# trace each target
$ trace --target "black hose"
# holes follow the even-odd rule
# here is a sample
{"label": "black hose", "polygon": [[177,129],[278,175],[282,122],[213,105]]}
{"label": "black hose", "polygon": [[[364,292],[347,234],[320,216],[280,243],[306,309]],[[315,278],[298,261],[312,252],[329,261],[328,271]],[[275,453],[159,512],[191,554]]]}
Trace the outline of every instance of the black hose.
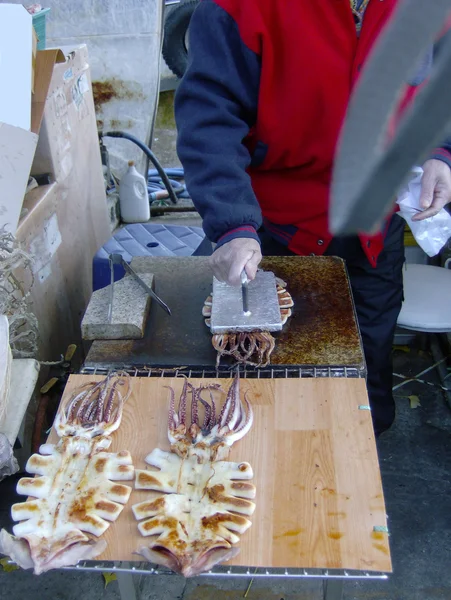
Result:
{"label": "black hose", "polygon": [[164,184],[169,195],[170,200],[174,204],[178,204],[177,196],[165,171],[150,148],[133,135],[122,131],[111,131],[103,134],[104,137],[121,138],[126,139],[136,144],[146,155],[150,160],[156,169]]}

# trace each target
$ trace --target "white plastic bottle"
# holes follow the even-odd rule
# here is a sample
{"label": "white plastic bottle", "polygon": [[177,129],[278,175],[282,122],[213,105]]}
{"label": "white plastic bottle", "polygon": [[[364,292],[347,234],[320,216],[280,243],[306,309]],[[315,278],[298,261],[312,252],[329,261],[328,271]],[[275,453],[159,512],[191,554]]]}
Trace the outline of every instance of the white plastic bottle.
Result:
{"label": "white plastic bottle", "polygon": [[134,223],[147,222],[150,218],[150,205],[148,195],[147,184],[145,179],[136,169],[133,161],[130,161],[128,170],[121,179],[119,189],[120,208],[122,221],[126,223]]}

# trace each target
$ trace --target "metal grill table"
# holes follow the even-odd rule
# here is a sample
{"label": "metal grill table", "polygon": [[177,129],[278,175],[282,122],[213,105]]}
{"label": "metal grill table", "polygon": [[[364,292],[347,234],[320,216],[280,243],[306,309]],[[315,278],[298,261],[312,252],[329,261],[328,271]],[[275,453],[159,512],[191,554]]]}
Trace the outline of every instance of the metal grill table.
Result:
{"label": "metal grill table", "polygon": [[[136,430],[136,422],[145,422],[145,414],[158,413],[157,424],[149,422],[143,437],[136,441],[134,449],[123,440],[117,442],[115,450],[126,448],[130,450],[137,468],[142,468],[144,456],[155,446],[164,447],[155,437],[155,427],[160,431],[159,435],[165,437],[165,430],[160,426],[165,417],[161,412],[166,410],[166,397],[161,393],[167,384],[182,383],[182,374],[192,377],[197,375],[205,379],[210,379],[208,372],[197,373],[190,371],[184,373],[178,370],[154,370],[148,369],[144,371],[134,370],[129,373],[140,378],[139,390],[143,399],[139,403],[149,405],[149,398],[154,399],[155,407],[152,401],[146,412],[138,411],[135,424],[130,424],[130,411],[125,419],[128,428],[133,430],[133,437],[139,437],[140,432]],[[323,597],[327,600],[336,600],[340,598],[344,581],[354,579],[387,579],[386,570],[375,570],[343,568],[289,568],[233,565],[217,567],[205,575],[221,578],[240,578],[247,580],[254,578],[269,578],[273,579],[294,578],[301,580],[306,579],[320,579],[324,581],[324,592]],[[243,373],[243,388],[246,380],[252,386],[259,386],[266,380],[268,384],[287,381],[292,386],[307,385],[337,385],[350,379],[356,383],[363,382],[356,371],[350,370],[339,376],[329,369],[295,370],[271,368],[259,373]],[[148,575],[171,576],[169,571],[147,563],[119,560],[106,560],[101,562],[93,561],[81,563],[74,568],[78,570],[102,571],[115,572],[118,578],[122,599],[132,600],[136,597],[133,579],[136,575]],[[260,430],[258,417],[251,432],[231,450],[236,453],[230,460],[239,460],[244,458],[253,464],[256,478],[263,469],[255,464],[256,458],[250,457],[246,438]],[[126,544],[124,530],[114,532],[115,529],[124,525],[125,515],[121,515],[118,521],[112,525],[106,535],[113,534],[109,542],[115,549]],[[360,439],[368,440],[368,433],[371,429],[369,411],[361,411],[366,420]],[[263,528],[256,511],[250,532]],[[154,386],[153,393],[143,392],[146,378]],[[381,487],[375,487],[367,497],[381,497]],[[365,442],[367,448],[372,448],[377,463],[374,439]],[[145,541],[135,536],[131,546],[136,548]],[[339,446],[344,439],[345,431],[335,441],[335,447]],[[246,552],[244,546],[247,542],[248,531],[241,540],[242,551]],[[80,384],[76,377],[69,381],[68,388]],[[264,501],[262,493],[257,495],[257,509]],[[88,369],[89,379],[101,373]],[[355,421],[348,425],[352,430],[356,429]],[[264,486],[256,482],[257,490],[263,490]],[[121,436],[124,423],[115,435]],[[251,397],[257,396],[255,389],[251,389]],[[336,486],[338,491],[341,485],[337,476]],[[255,404],[254,409],[258,415],[259,406]],[[273,439],[272,433],[267,431],[268,438]],[[156,384],[160,386],[157,394],[155,388]],[[368,469],[368,465],[364,460],[362,464]],[[381,512],[378,523],[383,521]],[[337,397],[337,403],[345,399]],[[283,437],[291,433],[283,431]],[[137,451],[136,447],[140,447],[140,456]],[[306,462],[311,462],[311,458],[306,458]],[[131,512],[129,506],[124,511]],[[138,501],[131,499],[129,504]],[[131,527],[137,528],[134,521]],[[325,472],[331,470],[329,465]],[[366,408],[359,405],[358,409]],[[359,402],[362,396],[357,396]],[[129,410],[134,413],[134,407]],[[334,491],[328,488],[328,493]],[[318,520],[323,520],[323,514]],[[229,379],[232,374],[228,371]],[[329,481],[328,486],[334,485]],[[267,430],[266,426],[260,429]],[[112,548],[111,553],[116,553]]]}
{"label": "metal grill table", "polygon": [[[293,313],[281,332],[276,334],[276,347],[270,359],[274,367],[313,367],[353,368],[364,373],[365,368],[362,347],[349,282],[343,260],[333,257],[265,257],[261,266],[287,282],[294,304]],[[172,317],[167,316],[156,306],[152,305],[143,340],[97,340],[92,344],[85,362],[85,368],[128,368],[185,366],[194,370],[210,370],[215,367],[216,355],[211,343],[211,333],[204,323],[202,312],[203,303],[212,290],[212,275],[205,257],[188,257],[146,258],[133,259],[132,266],[138,273],[153,273],[155,277],[155,291],[172,309]]]}

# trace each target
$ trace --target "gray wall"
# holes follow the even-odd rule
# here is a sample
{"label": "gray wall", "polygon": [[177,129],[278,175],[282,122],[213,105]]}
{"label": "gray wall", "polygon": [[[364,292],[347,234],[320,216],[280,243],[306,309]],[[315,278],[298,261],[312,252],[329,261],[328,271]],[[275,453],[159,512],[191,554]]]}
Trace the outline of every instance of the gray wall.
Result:
{"label": "gray wall", "polygon": [[[47,21],[47,46],[66,47],[81,43],[88,45],[94,96],[96,101],[98,123],[106,130],[117,129],[125,130],[147,142],[151,133],[153,116],[158,96],[160,73],[160,52],[163,0],[46,0],[41,6],[51,8]],[[121,172],[125,167],[125,161],[131,160],[143,165],[142,154],[130,141],[112,140],[107,142],[111,155],[112,167]],[[22,0],[11,0],[19,4]]]}

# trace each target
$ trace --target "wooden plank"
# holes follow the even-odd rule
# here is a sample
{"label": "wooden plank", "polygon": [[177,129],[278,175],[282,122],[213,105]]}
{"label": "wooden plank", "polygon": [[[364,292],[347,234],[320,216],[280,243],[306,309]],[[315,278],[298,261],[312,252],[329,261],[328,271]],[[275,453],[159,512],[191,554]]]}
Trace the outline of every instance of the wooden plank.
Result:
{"label": "wooden plank", "polygon": [[[252,528],[241,538],[241,552],[230,564],[255,567],[340,568],[390,572],[391,564],[387,533],[374,532],[374,527],[386,525],[385,506],[370,413],[358,407],[369,403],[363,379],[321,378],[317,379],[244,379],[241,384],[242,392],[248,390],[255,414],[253,428],[245,438],[233,446],[229,460],[248,460],[254,468],[257,496]],[[112,450],[130,450],[136,468],[144,468],[144,457],[156,446],[168,450],[167,429],[168,384],[180,392],[183,382],[182,378],[133,378],[133,390],[125,408],[120,428],[113,436]],[[135,490],[122,514],[106,533],[108,549],[100,558],[104,560],[140,560],[134,552],[144,543],[131,510],[131,504],[145,500],[149,493]],[[96,378],[85,376],[71,376],[65,394],[84,381]],[[227,389],[230,380],[222,380],[222,386]],[[57,438],[52,431],[51,442]]]}

